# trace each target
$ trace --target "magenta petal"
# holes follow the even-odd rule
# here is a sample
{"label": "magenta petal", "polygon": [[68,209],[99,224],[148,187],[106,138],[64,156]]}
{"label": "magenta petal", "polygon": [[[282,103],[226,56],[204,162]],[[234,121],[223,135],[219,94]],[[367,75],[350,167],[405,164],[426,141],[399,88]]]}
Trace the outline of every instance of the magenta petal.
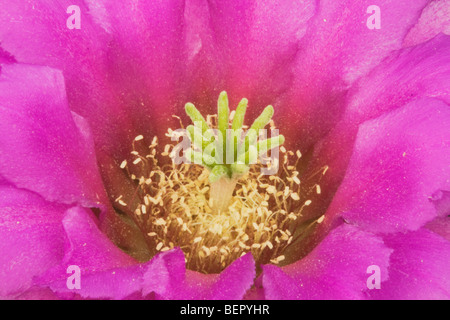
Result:
{"label": "magenta petal", "polygon": [[242,299],[253,283],[253,280],[256,274],[254,260],[251,254],[246,254],[246,255],[236,260],[219,275],[212,286],[206,299],[233,300]]}
{"label": "magenta petal", "polygon": [[19,295],[12,298],[11,296],[11,299],[18,300],[59,300],[60,298],[52,291],[48,288],[33,287],[28,290],[24,292]]}
{"label": "magenta petal", "polygon": [[[65,252],[64,257],[59,265],[51,269],[36,281],[37,284],[44,287],[48,286],[57,293],[75,293],[85,298],[106,298],[121,299],[141,289],[140,279],[142,272],[136,261],[123,252],[112,243],[104,234],[100,232],[91,213],[84,209],[78,208],[72,208],[64,215],[63,224],[66,237]],[[68,274],[67,268],[72,265],[80,267],[81,289],[72,289],[67,287],[67,279],[72,273]]]}
{"label": "magenta petal", "polygon": [[446,239],[450,241],[450,191],[438,190],[433,196],[432,201],[437,211],[438,217],[426,224],[426,228],[438,234]]}
{"label": "magenta petal", "polygon": [[389,274],[389,280],[382,283],[380,290],[370,290],[371,297],[379,299],[450,299],[450,271],[449,267],[450,261],[450,241],[443,238],[426,229],[422,229],[415,232],[409,232],[406,234],[397,234],[386,237],[385,241],[386,245],[394,249],[390,259]]}
{"label": "magenta petal", "polygon": [[[284,116],[279,118],[281,123],[288,124],[292,131],[291,136],[297,135],[301,136],[297,144],[304,150],[326,134],[336,123],[345,110],[345,93],[355,80],[366,74],[393,51],[401,48],[403,39],[407,32],[416,23],[422,8],[426,5],[427,0],[414,1],[404,0],[395,1],[385,0],[369,3],[365,0],[345,1],[326,0],[318,2],[318,8],[314,17],[309,24],[306,35],[302,39],[300,51],[292,71],[295,76],[294,80],[288,92],[279,99],[274,105],[284,110]],[[375,4],[381,9],[381,29],[371,30],[365,25],[370,15],[366,11],[371,4]]]}
{"label": "magenta petal", "polygon": [[[108,43],[111,37],[108,33],[107,22],[102,15],[102,5],[93,1],[79,1],[75,2],[68,0],[41,0],[43,1],[9,2],[7,6],[3,6],[0,15],[0,37],[2,47],[13,55],[18,62],[49,66],[63,71],[67,86],[68,97],[71,109],[86,118],[95,132],[97,142],[100,137],[103,143],[117,141],[118,137],[112,134],[128,125],[128,120],[119,107],[120,99],[119,93],[115,92],[107,78],[108,62],[106,55]],[[81,29],[69,29],[65,24],[70,15],[65,11],[72,5],[79,5],[81,17]],[[109,132],[110,141],[105,131],[109,128],[115,128]]]}
{"label": "magenta petal", "polygon": [[144,276],[144,285],[143,294],[146,295],[152,292],[156,293],[158,297],[165,299],[198,300],[207,299],[224,299],[229,300],[242,299],[247,291],[252,286],[255,275],[254,262],[252,256],[248,254],[238,259],[229,266],[220,274],[211,274],[207,275],[191,271],[185,269],[184,255],[181,250],[177,249],[159,255],[153,259]]}
{"label": "magenta petal", "polygon": [[[255,274],[253,257],[248,255],[237,260],[219,275],[205,275],[190,271],[186,271],[183,251],[178,249],[159,254],[150,261],[143,264],[138,264],[112,244],[97,228],[90,215],[83,210],[75,208],[68,211],[63,222],[68,240],[66,252],[61,264],[47,272],[36,281],[40,287],[49,287],[59,294],[75,294],[83,298],[99,298],[122,299],[130,296],[137,297],[145,297],[152,293],[158,298],[167,299],[241,299],[252,284]],[[67,287],[67,268],[72,265],[80,266],[81,272],[81,289],[71,289]]]}
{"label": "magenta petal", "polygon": [[447,104],[439,100],[426,98],[414,102],[381,117],[366,122],[360,126],[351,159],[345,176],[326,214],[332,222],[331,216],[340,215],[348,221],[373,232],[388,232],[416,230],[435,217],[437,212],[430,198],[438,189],[449,190],[450,162],[450,154],[448,150],[450,143],[450,110]]}
{"label": "magenta petal", "polygon": [[175,249],[168,252],[158,254],[157,256],[152,259],[143,277],[143,287],[142,294],[145,296],[153,292],[162,297],[168,299],[172,299],[182,290],[185,278],[185,260],[183,252],[179,249]]}
{"label": "magenta petal", "polygon": [[380,267],[382,281],[387,279],[387,268],[391,250],[384,245],[381,238],[369,233],[360,230],[356,227],[351,225],[342,225],[335,229],[307,256],[295,263],[282,268],[270,265],[263,267],[262,283],[266,299],[360,299],[365,297],[364,292],[367,288],[367,278],[371,275],[366,272],[369,266],[376,265]]}
{"label": "magenta petal", "polygon": [[[178,0],[132,1],[96,1],[96,4],[103,8],[104,15],[99,20],[107,24],[111,39],[108,45],[107,58],[107,73],[105,77],[111,80],[111,86],[119,97],[121,107],[130,118],[132,126],[130,130],[138,134],[156,134],[163,135],[167,129],[167,123],[173,120],[171,114],[176,114],[175,107],[182,107],[186,101],[178,99],[184,90],[183,82],[186,78],[186,63],[184,41],[184,1]],[[106,116],[114,122],[114,114],[105,109]]]}
{"label": "magenta petal", "polygon": [[450,89],[448,84],[450,80],[450,65],[448,61],[448,53],[450,49],[450,36],[440,35],[431,40],[415,47],[400,50],[392,54],[378,66],[367,76],[359,80],[349,93],[349,102],[346,117],[357,123],[376,117],[385,112],[390,111],[418,98],[427,96],[432,97],[438,97],[450,104]]}
{"label": "magenta petal", "polygon": [[64,213],[67,208],[65,205],[49,203],[36,194],[9,186],[1,185],[0,191],[0,297],[13,296],[26,290],[31,286],[33,277],[38,276],[61,261],[64,251],[64,232],[61,222]]}
{"label": "magenta petal", "polygon": [[[350,90],[345,114],[332,130],[314,146],[314,162],[309,170],[314,172],[325,165],[329,166],[329,170],[322,180],[321,185],[328,194],[333,194],[344,176],[351,155],[359,124],[365,121],[396,109],[412,101],[425,97],[438,97],[448,103],[450,94],[448,84],[450,80],[450,66],[447,62],[448,58],[446,53],[450,50],[450,37],[441,35],[428,42],[413,48],[402,49],[393,53],[367,75],[359,79]],[[320,201],[328,204],[331,199],[321,197]]]}
{"label": "magenta petal", "polygon": [[449,216],[450,214],[450,191],[440,190],[439,190],[433,194],[430,200],[432,201],[437,211],[438,216],[442,217]]}
{"label": "magenta petal", "polygon": [[265,1],[213,1],[197,0],[186,2],[186,24],[188,55],[192,77],[190,81],[192,96],[197,98],[203,107],[212,110],[218,93],[222,90],[228,91],[232,105],[236,105],[242,97],[248,98],[251,106],[247,111],[254,115],[267,105],[274,102],[274,98],[284,91],[288,89],[293,77],[291,72],[292,64],[299,50],[299,42],[305,33],[309,19],[313,16],[316,6],[315,1],[307,0],[292,2],[271,0]]}
{"label": "magenta petal", "polygon": [[403,44],[405,46],[411,46],[429,40],[441,32],[450,35],[450,0],[434,0],[436,1],[431,1],[423,11],[418,22],[408,33]]}
{"label": "magenta petal", "polygon": [[264,298],[270,300],[286,300],[307,299],[302,293],[302,283],[291,277],[282,271],[282,269],[274,265],[263,265],[262,283],[264,295]]}
{"label": "magenta petal", "polygon": [[115,246],[97,227],[94,215],[89,211],[78,208],[74,208],[67,211],[63,221],[63,225],[67,235],[68,241],[68,245],[64,259],[65,263],[75,264],[79,266],[82,271],[91,272],[98,270],[103,270],[133,265],[137,262]]}
{"label": "magenta petal", "polygon": [[[247,255],[237,260],[219,275],[205,275],[185,270],[184,254],[179,250],[174,250],[159,255],[146,264],[139,264],[120,250],[103,234],[99,231],[92,213],[80,208],[71,208],[65,215],[63,221],[64,230],[66,239],[64,256],[59,264],[49,270],[34,282],[41,287],[48,287],[60,295],[67,294],[74,294],[83,298],[101,298],[122,299],[136,294],[146,296],[153,292],[159,297],[167,299],[241,299],[252,284],[255,274],[253,257]],[[81,273],[81,289],[67,288],[67,281],[68,277],[67,268],[74,265],[79,266]]]}
{"label": "magenta petal", "polygon": [[[116,87],[117,79],[111,77],[108,73],[111,68],[111,59],[108,55],[112,37],[109,33],[108,23],[104,15],[104,9],[99,1],[79,1],[75,2],[68,0],[44,0],[40,1],[9,2],[7,6],[3,6],[0,15],[0,39],[2,47],[12,55],[18,62],[52,67],[63,71],[70,109],[85,118],[91,127],[96,144],[102,146],[97,151],[121,156],[128,151],[120,150],[121,145],[127,144],[137,135],[127,114],[127,107],[134,104],[122,101],[123,91]],[[79,5],[81,14],[81,29],[69,29],[65,24],[70,15],[65,12],[70,5]]]}
{"label": "magenta petal", "polygon": [[360,76],[365,74],[393,50],[401,49],[404,38],[411,27],[417,22],[422,10],[427,4],[428,0],[420,0],[412,2],[407,0],[399,0],[393,3],[389,0],[377,1],[376,5],[380,8],[381,20],[380,29],[372,30],[365,26],[373,11],[367,14],[367,9],[371,4],[364,0],[340,1],[327,0],[321,1],[311,29],[311,37],[308,42],[306,56],[315,60],[309,61],[309,65],[316,66],[321,69],[325,66],[331,67],[335,71],[341,71],[343,77],[347,83],[351,83]]}
{"label": "magenta petal", "polygon": [[[92,80],[92,73],[98,66],[94,61],[100,58],[108,39],[106,32],[102,27],[96,24],[95,20],[102,21],[98,18],[99,12],[87,4],[89,1],[51,0],[41,0],[39,1],[27,1],[23,2],[11,1],[3,5],[0,14],[0,37],[3,48],[9,52],[20,62],[52,66],[59,69],[65,69],[72,76],[78,72]],[[81,29],[69,29],[65,23],[71,14],[66,13],[67,8],[72,5],[80,6],[81,20]]]}
{"label": "magenta petal", "polygon": [[53,280],[47,283],[39,283],[40,286],[44,287],[47,285],[57,296],[73,298],[79,297],[87,299],[116,299],[114,300],[124,299],[134,294],[141,298],[139,294],[142,287],[141,279],[142,279],[143,268],[139,265],[127,267],[122,267],[96,271],[91,273],[82,271],[80,275],[80,289],[72,288],[68,288],[67,284],[67,280],[74,272],[67,268],[74,265],[68,263],[66,268],[69,272],[60,273],[66,275],[64,279]]}
{"label": "magenta petal", "polygon": [[64,80],[61,72],[46,67],[42,67],[14,64],[12,65],[3,65],[0,77],[0,99],[2,103],[0,110],[0,152],[2,156],[0,162],[0,175],[19,187],[34,191],[42,195],[47,200],[71,204],[76,203],[84,206],[99,207],[102,200],[106,197],[96,163],[93,145],[87,130],[79,126],[83,120],[78,117],[75,121],[68,107],[65,94]]}

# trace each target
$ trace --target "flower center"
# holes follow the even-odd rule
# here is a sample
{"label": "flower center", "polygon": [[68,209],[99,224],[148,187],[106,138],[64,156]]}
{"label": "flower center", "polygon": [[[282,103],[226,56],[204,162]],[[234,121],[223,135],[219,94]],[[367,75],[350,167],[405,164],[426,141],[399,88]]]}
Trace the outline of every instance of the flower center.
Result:
{"label": "flower center", "polygon": [[[137,136],[133,142],[133,163],[122,162],[120,166],[137,186],[133,198],[126,201],[121,196],[115,200],[119,205],[133,207],[135,221],[145,233],[148,245],[153,254],[180,247],[185,254],[187,268],[204,273],[218,273],[242,255],[251,252],[257,264],[282,264],[285,259],[283,253],[296,239],[296,230],[301,226],[308,228],[323,220],[323,216],[305,226],[301,219],[303,209],[311,204],[315,197],[321,193],[319,182],[329,168],[325,167],[308,178],[307,189],[300,180],[298,171],[302,156],[300,151],[289,151],[280,145],[285,140],[279,136],[257,142],[254,136],[249,135],[250,130],[243,134],[243,120],[247,99],[242,100],[235,112],[228,112],[228,101],[224,104],[226,94],[222,93],[219,99],[218,114],[209,116],[204,119],[193,105],[187,104],[185,109],[196,126],[188,126],[186,134],[193,143],[185,153],[184,161],[174,161],[180,149],[172,143],[165,144],[162,153],[158,137],[154,136],[147,150],[143,136]],[[277,129],[271,119],[273,108],[268,106],[249,129],[263,129],[269,122],[271,129]],[[224,136],[229,125],[235,134],[224,139],[207,134],[208,129],[215,129]],[[184,134],[170,129],[166,135],[174,140]],[[214,151],[205,155],[203,151],[209,147],[205,140],[215,145]],[[202,138],[201,142],[195,140],[195,130]],[[232,156],[226,157],[229,142]],[[139,152],[144,145],[146,154]],[[279,156],[274,158],[275,148]]]}

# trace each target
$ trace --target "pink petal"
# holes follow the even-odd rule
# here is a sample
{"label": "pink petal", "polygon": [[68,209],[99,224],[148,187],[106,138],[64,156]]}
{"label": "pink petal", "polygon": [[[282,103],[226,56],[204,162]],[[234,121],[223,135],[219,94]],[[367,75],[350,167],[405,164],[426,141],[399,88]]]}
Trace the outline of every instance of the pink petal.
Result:
{"label": "pink petal", "polygon": [[73,3],[69,1],[42,0],[9,4],[0,14],[0,37],[3,47],[18,61],[49,66],[63,70],[70,109],[85,118],[91,127],[102,177],[112,199],[122,195],[126,198],[129,182],[118,167],[131,151],[131,142],[139,133],[151,140],[154,134],[162,135],[168,128],[175,103],[184,104],[185,99],[174,100],[174,96],[179,96],[181,89],[180,81],[186,78],[183,74],[185,68],[182,30],[184,15],[182,1],[127,1],[115,2],[86,0],[78,3],[81,11],[81,29],[70,30],[66,26],[66,19],[70,16],[64,12]]}
{"label": "pink petal", "polygon": [[0,100],[2,101],[0,123],[0,151],[2,155],[0,162],[0,173],[6,179],[19,187],[37,192],[47,200],[70,204],[74,203],[91,207],[101,207],[101,202],[105,203],[106,196],[98,170],[90,132],[81,117],[72,115],[67,105],[64,82],[61,72],[49,68],[15,64],[2,66],[0,77]]}
{"label": "pink petal", "polygon": [[184,256],[181,250],[174,250],[166,253],[161,254],[154,258],[144,276],[144,287],[143,294],[146,295],[152,292],[156,293],[158,297],[163,299],[192,300],[214,299],[229,300],[242,299],[247,290],[252,286],[255,273],[254,262],[252,256],[248,254],[238,259],[219,274],[211,274],[207,275],[191,271],[185,269]]}
{"label": "pink petal", "polygon": [[[112,239],[128,249],[141,252],[147,247],[142,243],[141,234],[117,217],[110,206],[97,165],[94,144],[90,127],[85,119],[69,110],[66,99],[64,81],[61,72],[47,67],[41,67],[19,64],[4,64],[0,76],[0,97],[3,102],[0,112],[0,151],[3,155],[0,161],[0,176],[19,187],[39,193],[47,200],[71,204],[77,204],[87,207],[95,207],[101,209],[100,220],[102,227]],[[122,182],[125,178],[122,172],[113,177],[109,174],[113,167],[119,171],[119,163],[106,161],[112,159],[101,152],[99,161],[105,182],[110,182],[112,177],[115,184],[121,187],[128,186]],[[110,195],[114,200],[123,192],[111,188]]]}
{"label": "pink petal", "polygon": [[438,216],[442,217],[449,216],[450,214],[450,191],[440,190],[433,194],[430,200],[433,202],[437,211]]}
{"label": "pink petal", "polygon": [[[115,91],[120,94],[120,104],[131,118],[132,129],[136,134],[155,134],[164,135],[170,123],[175,123],[171,117],[176,107],[181,109],[186,101],[179,99],[184,90],[183,82],[186,78],[185,50],[183,41],[184,15],[184,1],[178,0],[128,1],[100,1],[95,3],[104,8],[105,13],[101,20],[108,22],[112,39],[107,54],[109,67],[107,77],[112,80],[112,85]],[[115,117],[110,112],[107,117]]]}
{"label": "pink petal", "polygon": [[404,37],[408,31],[416,22],[422,9],[427,4],[426,0],[413,1],[403,0],[393,2],[389,0],[378,1],[376,5],[381,9],[381,29],[370,30],[366,25],[367,20],[371,14],[365,13],[371,3],[362,0],[350,1],[340,1],[328,0],[320,2],[315,17],[310,23],[306,34],[300,43],[301,49],[292,71],[295,77],[289,91],[274,103],[276,107],[282,108],[284,115],[280,119],[280,123],[289,124],[290,132],[285,136],[297,136],[302,137],[293,144],[306,151],[309,147],[333,128],[345,110],[345,92],[356,79],[366,74],[393,51],[401,48]]}
{"label": "pink petal", "polygon": [[18,300],[60,300],[60,297],[59,297],[48,288],[45,288],[33,287],[28,290],[15,297],[11,297],[11,299]]}
{"label": "pink petal", "polygon": [[380,266],[381,280],[387,279],[387,267],[391,250],[384,245],[381,238],[360,230],[356,227],[351,225],[342,225],[335,229],[307,256],[295,263],[282,268],[272,265],[267,265],[263,267],[262,283],[266,299],[360,299],[365,297],[364,292],[367,288],[367,279],[371,275],[367,273],[368,267],[374,265]]}
{"label": "pink petal", "polygon": [[382,283],[380,290],[371,290],[370,293],[373,298],[382,299],[418,299],[422,300],[435,299],[444,299],[446,300],[450,298],[450,274],[448,266],[450,262],[450,241],[443,238],[426,229],[422,229],[415,232],[409,232],[405,234],[388,235],[385,240],[386,245],[394,249],[390,259],[389,272],[389,280]]}
{"label": "pink petal", "polygon": [[450,190],[449,171],[450,155],[447,151],[450,143],[449,129],[450,123],[450,113],[448,105],[437,99],[424,98],[376,119],[368,121],[360,126],[351,159],[345,176],[326,214],[331,223],[336,215],[373,232],[387,232],[416,230],[438,215],[430,198],[439,189]]}
{"label": "pink petal", "polygon": [[107,75],[109,67],[107,53],[108,44],[111,38],[105,25],[96,25],[104,17],[98,17],[101,13],[100,5],[92,1],[77,1],[76,5],[80,7],[81,21],[81,29],[69,29],[65,24],[70,15],[66,12],[70,5],[74,5],[73,1],[67,0],[44,0],[42,1],[10,2],[0,11],[0,37],[3,48],[9,52],[20,62],[48,66],[62,70],[66,81],[68,98],[71,109],[87,119],[94,131],[95,141],[110,151],[114,150],[112,143],[116,143],[135,133],[127,131],[131,128],[129,120],[120,104],[121,92],[115,92],[114,84],[109,82]]}
{"label": "pink petal", "polygon": [[349,1],[335,1],[329,0],[320,2],[318,13],[315,17],[311,28],[312,36],[309,40],[306,54],[307,58],[313,58],[315,63],[309,60],[309,65],[314,65],[321,69],[329,67],[336,71],[340,71],[347,83],[351,83],[360,76],[365,74],[391,52],[402,47],[402,41],[411,27],[417,22],[422,10],[426,5],[428,1],[423,0],[414,2],[403,0],[392,3],[388,0],[378,1],[376,5],[380,8],[381,22],[381,28],[371,30],[366,25],[368,19],[373,13],[366,13],[369,6],[368,2],[363,0]]}
{"label": "pink petal", "polygon": [[450,74],[449,65],[446,61],[450,43],[448,36],[440,36],[428,42],[413,48],[404,49],[394,52],[370,73],[357,81],[350,90],[345,113],[342,118],[330,132],[314,146],[313,160],[307,172],[314,172],[325,165],[330,168],[320,183],[324,191],[318,202],[313,203],[318,209],[311,209],[311,212],[319,211],[328,205],[331,200],[324,195],[333,195],[342,180],[347,168],[348,162],[351,156],[359,125],[362,122],[403,106],[409,102],[427,96],[438,97],[448,102]]}
{"label": "pink petal", "polygon": [[288,89],[293,77],[292,64],[299,50],[299,42],[305,33],[308,22],[313,15],[316,6],[314,1],[309,0],[295,1],[229,1],[228,2],[197,0],[186,2],[186,23],[189,69],[189,78],[190,97],[206,112],[212,113],[219,92],[224,89],[229,93],[231,105],[235,106],[243,96],[249,99],[249,119],[259,113],[267,104],[271,104],[280,93]]}
{"label": "pink petal", "polygon": [[[63,221],[63,225],[65,233],[65,254],[60,264],[49,270],[36,281],[40,287],[48,287],[59,294],[69,293],[76,294],[84,298],[105,298],[122,299],[135,292],[140,290],[141,286],[142,267],[138,265],[136,261],[115,246],[97,227],[93,215],[84,209],[72,208],[66,212]],[[67,280],[72,273],[67,272],[69,266],[78,266],[80,270],[81,289],[68,288]]]}
{"label": "pink petal", "polygon": [[[124,100],[124,91],[119,80],[123,79],[123,74],[117,78],[109,73],[114,69],[112,60],[119,55],[113,51],[111,28],[108,22],[105,9],[100,1],[77,1],[81,14],[81,29],[68,29],[65,22],[69,17],[65,10],[74,3],[68,0],[44,0],[42,1],[12,2],[0,12],[0,37],[3,48],[11,54],[15,60],[27,63],[50,66],[62,70],[64,74],[68,99],[71,110],[85,118],[92,129],[93,137],[97,147],[96,153],[100,162],[105,164],[102,168],[102,174],[106,179],[106,186],[110,189],[110,168],[117,167],[129,152],[129,145],[133,138],[142,132],[136,131],[130,115],[130,107],[136,105],[141,106],[140,102]],[[135,78],[131,70],[126,76],[125,83]],[[123,179],[118,184],[124,184]]]}
{"label": "pink petal", "polygon": [[243,298],[247,290],[249,290],[252,284],[256,274],[254,260],[251,254],[246,254],[246,255],[236,260],[219,275],[217,277],[208,294],[207,299],[228,300],[237,300]]}
{"label": "pink petal", "polygon": [[449,241],[450,241],[450,217],[446,216],[447,217],[440,217],[436,218],[430,222],[426,225],[426,228],[441,236]]}
{"label": "pink petal", "polygon": [[408,33],[403,44],[405,46],[412,46],[422,42],[424,42],[432,38],[441,32],[450,35],[450,19],[448,18],[450,15],[450,1],[446,0],[434,0],[429,3],[423,11],[417,23]]}
{"label": "pink petal", "polygon": [[64,231],[61,224],[62,218],[67,206],[48,202],[38,195],[25,190],[21,190],[9,185],[0,185],[0,192],[0,297],[8,296],[13,297],[30,288],[33,277],[38,276],[61,261],[64,251]]}
{"label": "pink petal", "polygon": [[446,239],[450,241],[450,191],[440,190],[434,194],[433,193],[432,201],[436,209],[438,217],[426,224],[426,228],[432,231]]}
{"label": "pink petal", "polygon": [[358,81],[349,93],[350,97],[346,117],[358,123],[378,116],[385,112],[389,111],[404,105],[410,101],[425,96],[438,97],[450,104],[450,90],[448,84],[450,80],[450,66],[447,52],[450,50],[450,36],[440,35],[427,42],[414,47],[400,50],[392,54],[377,67],[367,76]]}
{"label": "pink petal", "polygon": [[[170,299],[241,299],[252,284],[255,274],[253,258],[248,255],[237,260],[219,275],[205,275],[185,270],[184,254],[179,249],[159,254],[150,261],[140,264],[121,251],[103,234],[99,231],[91,215],[84,210],[74,208],[67,211],[63,223],[67,238],[65,254],[60,264],[39,277],[35,283],[41,287],[49,287],[60,296],[71,294],[82,298],[123,299],[129,297],[149,298],[153,293],[157,298]],[[67,280],[69,276],[67,269],[71,264],[79,267],[81,271],[81,289],[72,289],[67,287]]]}

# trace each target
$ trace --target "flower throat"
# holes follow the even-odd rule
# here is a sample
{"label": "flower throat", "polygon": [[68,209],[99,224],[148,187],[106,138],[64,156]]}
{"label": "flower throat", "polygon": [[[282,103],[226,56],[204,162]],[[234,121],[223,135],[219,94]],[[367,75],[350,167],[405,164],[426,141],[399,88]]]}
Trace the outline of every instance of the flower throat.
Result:
{"label": "flower throat", "polygon": [[[298,169],[302,155],[300,151],[289,151],[282,147],[285,138],[281,135],[257,141],[259,131],[269,124],[271,130],[277,129],[271,118],[274,112],[273,106],[267,106],[250,127],[243,124],[248,99],[242,99],[235,111],[229,112],[227,93],[221,92],[218,101],[218,113],[204,118],[192,103],[186,104],[186,113],[194,123],[182,131],[192,144],[184,153],[183,161],[174,161],[180,151],[177,145],[171,143],[165,144],[162,153],[158,137],[154,136],[147,149],[143,135],[134,138],[131,154],[134,160],[129,164],[125,159],[120,166],[136,185],[134,196],[126,201],[120,195],[115,201],[117,205],[130,208],[134,213],[133,218],[145,235],[150,251],[154,254],[178,247],[184,252],[188,269],[206,273],[218,273],[242,255],[251,252],[257,264],[282,264],[285,259],[283,253],[297,238],[296,231],[300,225],[303,209],[311,204],[314,197],[321,193],[319,182],[327,170],[326,166],[306,179],[317,181],[305,189],[300,181]],[[177,141],[183,133],[169,129],[165,136]],[[307,228],[323,221],[323,217],[308,223]],[[274,151],[279,152],[277,157],[270,157]],[[145,154],[136,150],[147,150]]]}

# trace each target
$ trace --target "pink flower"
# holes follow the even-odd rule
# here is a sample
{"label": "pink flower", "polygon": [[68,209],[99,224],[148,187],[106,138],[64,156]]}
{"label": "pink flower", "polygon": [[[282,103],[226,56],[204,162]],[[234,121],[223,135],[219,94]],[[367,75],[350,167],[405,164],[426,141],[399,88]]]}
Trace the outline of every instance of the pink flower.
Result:
{"label": "pink flower", "polygon": [[[381,29],[367,28],[367,1],[208,1],[194,0],[114,1],[46,1],[7,1],[0,13],[0,297],[10,299],[90,298],[223,299],[261,298],[272,299],[448,299],[450,286],[449,263],[450,122],[449,95],[450,81],[449,3],[445,0],[392,1],[380,0]],[[182,107],[192,101],[203,114],[212,114],[220,91],[227,90],[232,108],[244,97],[249,98],[248,119],[254,119],[267,104],[275,107],[274,121],[286,139],[285,148],[303,153],[296,173],[311,200],[300,193],[302,203],[293,209],[297,226],[286,235],[289,245],[274,259],[266,260],[253,249],[240,248],[243,255],[223,265],[211,263],[204,268],[222,272],[205,274],[184,260],[198,251],[177,244],[158,254],[145,225],[125,201],[133,199],[137,185],[120,164],[137,158],[131,153],[133,140],[141,134],[149,145],[153,136],[163,138],[168,129],[180,127],[176,115],[188,124]],[[68,29],[66,8],[74,4],[80,8],[81,29]],[[68,266],[80,267],[82,284],[78,290],[68,286]],[[372,266],[379,271],[381,289],[369,288]],[[276,243],[275,237],[267,240],[269,249]]]}

